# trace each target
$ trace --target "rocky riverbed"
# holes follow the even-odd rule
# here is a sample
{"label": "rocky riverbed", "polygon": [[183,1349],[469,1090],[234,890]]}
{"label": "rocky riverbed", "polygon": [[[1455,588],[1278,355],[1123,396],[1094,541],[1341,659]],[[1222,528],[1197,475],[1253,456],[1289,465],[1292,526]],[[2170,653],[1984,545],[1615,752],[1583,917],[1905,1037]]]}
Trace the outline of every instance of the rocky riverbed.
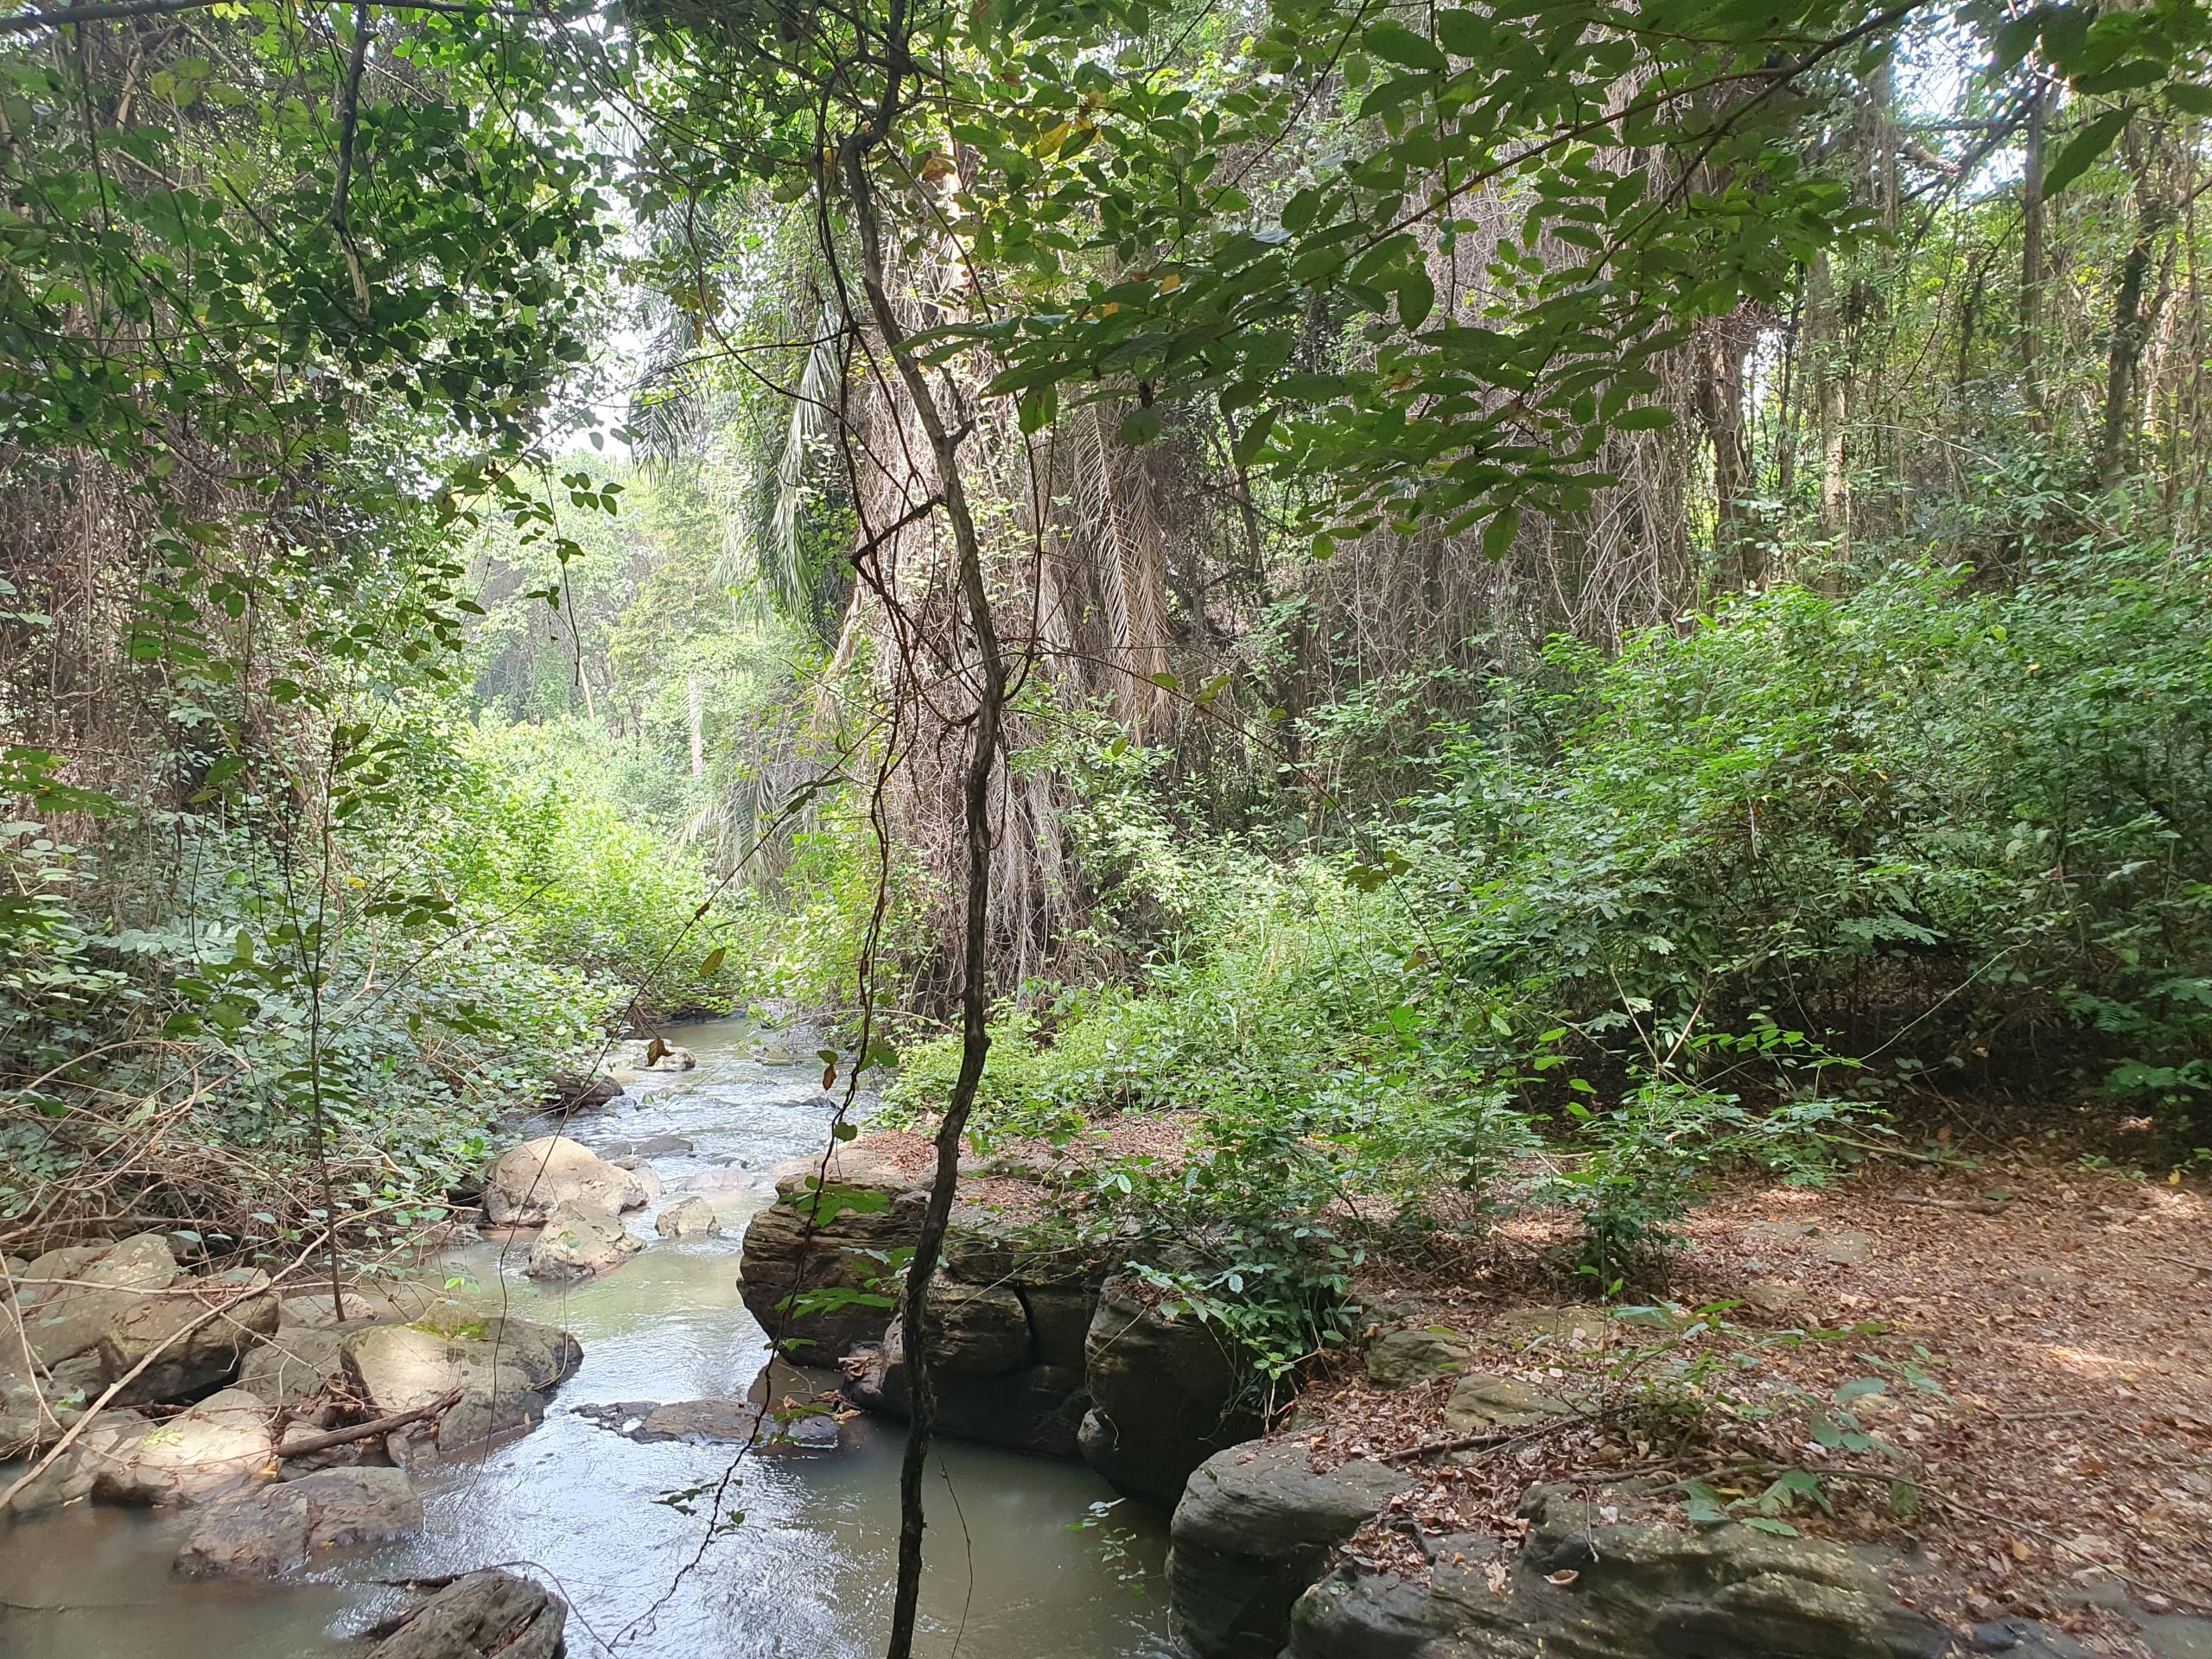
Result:
{"label": "rocky riverbed", "polygon": [[[619,1642],[625,1655],[865,1654],[879,1649],[895,1532],[897,1426],[817,1402],[839,1376],[779,1371],[775,1401],[811,1409],[761,1414],[747,1398],[768,1350],[737,1286],[741,1233],[772,1195],[769,1167],[827,1142],[830,1112],[816,1066],[794,1063],[734,1023],[680,1034],[699,1063],[631,1077],[627,1091],[560,1125],[575,1147],[537,1147],[538,1175],[486,1184],[510,1213],[402,1281],[350,1294],[342,1323],[321,1292],[270,1294],[249,1282],[221,1289],[142,1239],[101,1262],[55,1263],[105,1300],[78,1310],[103,1333],[149,1295],[234,1296],[240,1311],[175,1397],[102,1412],[48,1484],[37,1512],[0,1522],[0,1651],[39,1659],[207,1659],[255,1654],[429,1659],[502,1618],[579,1655]],[[1109,1558],[1097,1529],[1070,1530],[1114,1492],[1085,1468],[955,1443],[944,1446],[939,1514],[957,1502],[974,1554],[937,1531],[924,1618],[940,1648],[963,1623],[963,1655],[1097,1659],[1154,1651],[1163,1621],[1157,1527],[1112,1520],[1122,1548]],[[595,1228],[611,1224],[638,1243],[607,1257],[551,1262],[541,1245],[563,1199]],[[53,1391],[60,1356],[39,1376],[54,1421],[22,1436],[48,1442],[69,1427],[69,1393]],[[420,1407],[434,1408],[392,1431],[284,1452]],[[71,1378],[104,1389],[97,1338]],[[555,1166],[598,1192],[554,1190]]]}

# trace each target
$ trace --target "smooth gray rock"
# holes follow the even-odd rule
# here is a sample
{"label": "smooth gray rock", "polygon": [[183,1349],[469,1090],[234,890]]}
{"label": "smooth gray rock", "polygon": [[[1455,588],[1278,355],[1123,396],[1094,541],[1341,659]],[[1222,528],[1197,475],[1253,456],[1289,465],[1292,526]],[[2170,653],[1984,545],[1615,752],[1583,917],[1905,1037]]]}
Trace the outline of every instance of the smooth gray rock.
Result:
{"label": "smooth gray rock", "polygon": [[273,1408],[283,1408],[296,1412],[323,1394],[343,1376],[343,1338],[353,1331],[368,1328],[365,1322],[352,1322],[346,1327],[285,1327],[246,1356],[237,1379],[237,1387],[251,1393]]}
{"label": "smooth gray rock", "polygon": [[2141,1615],[2139,1619],[2145,1639],[2160,1659],[2212,1659],[2212,1619],[2191,1615]]}
{"label": "smooth gray rock", "polygon": [[1086,1338],[1086,1382],[1093,1402],[1079,1432],[1083,1458],[1119,1490],[1166,1506],[1178,1503],[1190,1473],[1216,1452],[1255,1437],[1261,1427],[1257,1412],[1244,1396],[1245,1363],[1234,1342],[1218,1329],[1189,1313],[1170,1320],[1145,1296],[1137,1280],[1118,1275],[1103,1285]]}
{"label": "smooth gray rock", "polygon": [[1200,1659],[1274,1659],[1287,1637],[1291,1605],[1321,1573],[1332,1551],[1414,1483],[1405,1474],[1379,1464],[1357,1460],[1325,1475],[1313,1471],[1305,1444],[1289,1441],[1232,1447],[1211,1456],[1192,1474],[1173,1514],[1167,1568],[1173,1634]]}
{"label": "smooth gray rock", "polygon": [[486,1219],[497,1225],[540,1226],[557,1206],[570,1203],[616,1214],[647,1202],[643,1185],[634,1174],[601,1159],[579,1142],[557,1135],[530,1141],[503,1154],[486,1171],[483,1205]]}
{"label": "smooth gray rock", "polygon": [[1537,1489],[1522,1506],[1532,1528],[1498,1594],[1478,1560],[1463,1567],[1441,1553],[1426,1586],[1347,1563],[1307,1590],[1293,1609],[1287,1659],[1437,1659],[1460,1655],[1491,1659],[1936,1659],[1951,1649],[1950,1631],[1903,1604],[1872,1566],[1838,1544],[1768,1536],[1736,1525],[1702,1530],[1655,1522],[1602,1522],[1603,1494],[1564,1489]]}
{"label": "smooth gray rock", "polygon": [[327,1549],[403,1536],[422,1526],[423,1505],[405,1472],[395,1468],[357,1468],[325,1470],[254,1491],[238,1493],[219,1499],[205,1510],[175,1560],[175,1570],[189,1575],[264,1579],[308,1567]]}
{"label": "smooth gray rock", "polygon": [[192,1399],[236,1378],[246,1353],[277,1331],[281,1307],[267,1274],[256,1270],[238,1269],[202,1278],[180,1280],[167,1289],[139,1299],[116,1314],[100,1336],[99,1351],[104,1384],[112,1384],[137,1370],[116,1397],[115,1404],[131,1406]]}
{"label": "smooth gray rock", "polygon": [[403,1624],[369,1650],[365,1659],[555,1659],[563,1653],[567,1606],[559,1597],[529,1580],[494,1569],[471,1574],[451,1584],[406,1616]]}
{"label": "smooth gray rock", "polygon": [[[1081,1369],[1052,1365],[1025,1365],[994,1375],[947,1374],[938,1377],[937,1429],[949,1437],[1007,1447],[1027,1454],[1072,1459],[1079,1455],[1078,1433],[1090,1402]],[[911,1400],[901,1325],[894,1320],[880,1344],[848,1357],[844,1395],[864,1409],[900,1418],[908,1415]]]}
{"label": "smooth gray rock", "polygon": [[16,1278],[16,1300],[32,1354],[47,1367],[95,1349],[111,1321],[148,1293],[166,1288],[181,1274],[169,1241],[160,1234],[142,1234],[115,1243],[68,1247],[45,1254],[29,1264]]}
{"label": "smooth gray rock", "polygon": [[434,1433],[434,1446],[442,1455],[536,1422],[543,1414],[552,1392],[581,1363],[582,1349],[569,1332],[515,1319],[495,1317],[442,1331],[423,1325],[376,1326],[345,1335],[340,1357],[347,1376],[380,1416],[427,1405],[457,1389],[462,1398],[443,1414]]}
{"label": "smooth gray rock", "polygon": [[180,1507],[205,1503],[234,1489],[267,1480],[274,1474],[275,1459],[267,1407],[255,1396],[240,1389],[227,1389],[206,1399],[186,1412],[144,1428],[111,1447],[95,1472],[92,1494],[109,1502]]}
{"label": "smooth gray rock", "polygon": [[1461,1372],[1472,1350],[1468,1339],[1459,1332],[1446,1329],[1414,1327],[1382,1332],[1369,1342],[1363,1360],[1368,1378],[1380,1387],[1395,1389],[1420,1386]]}
{"label": "smooth gray rock", "polygon": [[1477,1373],[1463,1377],[1454,1387],[1443,1409],[1446,1426],[1452,1433],[1460,1435],[1530,1427],[1567,1413],[1567,1406],[1531,1384],[1514,1378]]}
{"label": "smooth gray rock", "polygon": [[560,1280],[594,1276],[612,1270],[645,1247],[644,1241],[631,1234],[613,1211],[574,1201],[563,1201],[547,1215],[543,1230],[531,1244],[526,1271],[532,1278]]}
{"label": "smooth gray rock", "polygon": [[697,1194],[690,1194],[664,1207],[656,1218],[656,1232],[664,1238],[719,1236],[721,1230],[720,1220],[711,1203]]}

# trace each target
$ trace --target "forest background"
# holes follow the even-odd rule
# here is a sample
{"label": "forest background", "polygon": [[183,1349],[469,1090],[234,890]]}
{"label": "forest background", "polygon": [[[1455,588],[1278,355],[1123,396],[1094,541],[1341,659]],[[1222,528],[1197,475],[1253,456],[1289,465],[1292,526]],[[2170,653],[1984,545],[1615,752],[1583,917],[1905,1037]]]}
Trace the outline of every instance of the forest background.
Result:
{"label": "forest background", "polygon": [[[894,1109],[926,1124],[959,1089],[959,994],[980,985],[993,1039],[969,1135],[1075,1138],[1121,1110],[1188,1114],[1189,1156],[1101,1166],[1099,1214],[1178,1217],[1203,1244],[1189,1281],[1279,1375],[1328,1340],[1354,1234],[1480,1230],[1517,1205],[1567,1205],[1598,1287],[1616,1289],[1662,1249],[1708,1170],[1751,1157],[1806,1179],[1887,1135],[2024,1123],[2183,1176],[2212,1154],[2212,629],[2203,555],[2207,22],[2191,6],[1853,6],[988,4],[970,10],[249,4],[133,3],[0,18],[0,695],[10,820],[0,828],[0,1243],[13,1255],[112,1228],[184,1227],[241,1253],[330,1230],[370,1250],[438,1218],[494,1131],[620,1031],[769,1003],[835,1021],[839,1075],[877,1071]],[[988,887],[972,880],[962,783],[982,743]]]}

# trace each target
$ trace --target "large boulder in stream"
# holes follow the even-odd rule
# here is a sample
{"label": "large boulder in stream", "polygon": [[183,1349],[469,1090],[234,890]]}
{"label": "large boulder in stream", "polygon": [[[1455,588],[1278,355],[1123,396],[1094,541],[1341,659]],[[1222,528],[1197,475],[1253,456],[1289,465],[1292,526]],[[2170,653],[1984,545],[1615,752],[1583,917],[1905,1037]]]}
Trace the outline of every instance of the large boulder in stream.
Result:
{"label": "large boulder in stream", "polygon": [[450,1395],[458,1398],[423,1435],[440,1456],[531,1425],[542,1417],[553,1391],[581,1363],[582,1348],[569,1332],[519,1319],[499,1316],[439,1328],[426,1325],[374,1326],[344,1335],[340,1361],[351,1382],[379,1416],[435,1404]]}
{"label": "large boulder in stream", "polygon": [[1085,1338],[1085,1368],[1091,1407],[1080,1428],[1082,1457],[1119,1490],[1166,1506],[1176,1504],[1192,1472],[1217,1452],[1255,1437],[1262,1427],[1258,1413],[1243,1395],[1247,1367],[1233,1340],[1216,1326],[1187,1312],[1171,1318],[1137,1278],[1122,1275],[1108,1280],[1102,1288]]}
{"label": "large boulder in stream", "polygon": [[486,1219],[495,1225],[540,1226],[556,1208],[565,1204],[614,1213],[641,1206],[648,1201],[645,1185],[635,1174],[609,1163],[577,1141],[558,1135],[530,1141],[505,1153],[486,1170],[483,1205]]}
{"label": "large boulder in stream", "polygon": [[562,1599],[531,1580],[502,1571],[490,1570],[461,1577],[401,1618],[365,1659],[556,1659],[563,1653],[567,1608]]}
{"label": "large boulder in stream", "polygon": [[645,1247],[644,1241],[629,1232],[619,1217],[611,1211],[574,1202],[563,1202],[547,1215],[543,1230],[532,1243],[526,1271],[533,1278],[555,1280],[588,1277],[611,1270]]}
{"label": "large boulder in stream", "polygon": [[181,1273],[167,1237],[145,1233],[112,1243],[67,1247],[40,1255],[16,1277],[16,1307],[22,1318],[23,1336],[40,1366],[48,1367],[96,1349],[111,1322],[149,1293],[166,1289]]}
{"label": "large boulder in stream", "polygon": [[[931,1298],[937,1344],[938,1427],[949,1435],[1032,1453],[1071,1459],[1077,1455],[1077,1433],[1089,1404],[1078,1351],[1048,1357],[1030,1305],[1031,1295],[1042,1294],[1050,1307],[1057,1290],[1033,1291],[1005,1284],[978,1286],[947,1275],[935,1281]],[[894,1316],[879,1344],[849,1360],[845,1395],[867,1409],[904,1418],[912,1406],[903,1318]]]}
{"label": "large boulder in stream", "polygon": [[786,1358],[806,1364],[826,1364],[881,1337],[893,1296],[886,1258],[916,1243],[929,1190],[893,1165],[846,1145],[831,1155],[823,1181],[818,1160],[798,1162],[778,1170],[777,1202],[752,1218],[745,1236],[741,1290],[745,1303]]}

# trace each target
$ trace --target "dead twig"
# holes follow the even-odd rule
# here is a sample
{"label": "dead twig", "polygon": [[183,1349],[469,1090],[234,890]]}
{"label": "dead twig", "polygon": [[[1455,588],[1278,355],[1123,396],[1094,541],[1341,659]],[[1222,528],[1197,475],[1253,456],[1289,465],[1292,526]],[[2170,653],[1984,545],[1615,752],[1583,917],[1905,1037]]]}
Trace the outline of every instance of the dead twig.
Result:
{"label": "dead twig", "polygon": [[296,1441],[281,1442],[278,1447],[279,1457],[288,1459],[300,1458],[387,1433],[424,1419],[440,1416],[461,1399],[464,1390],[454,1389],[426,1404],[369,1421],[309,1436]]}

